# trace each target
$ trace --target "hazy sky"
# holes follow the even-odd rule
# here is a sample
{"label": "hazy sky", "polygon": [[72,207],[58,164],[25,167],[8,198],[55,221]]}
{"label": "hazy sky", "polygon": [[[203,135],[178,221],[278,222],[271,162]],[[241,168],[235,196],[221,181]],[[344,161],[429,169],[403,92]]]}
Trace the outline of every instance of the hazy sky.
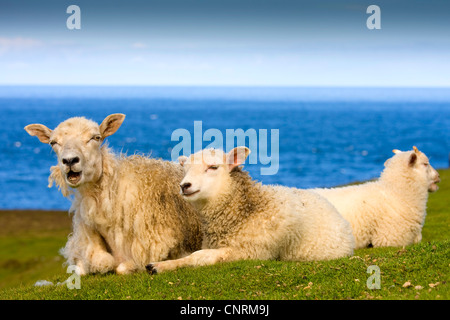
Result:
{"label": "hazy sky", "polygon": [[[450,86],[450,0],[329,1],[243,0],[77,1],[0,0],[0,84],[153,85],[223,85],[322,86]],[[81,30],[70,30],[66,28],[67,6],[75,4],[81,8]],[[370,30],[366,27],[367,7],[376,3],[381,9],[381,30]]]}

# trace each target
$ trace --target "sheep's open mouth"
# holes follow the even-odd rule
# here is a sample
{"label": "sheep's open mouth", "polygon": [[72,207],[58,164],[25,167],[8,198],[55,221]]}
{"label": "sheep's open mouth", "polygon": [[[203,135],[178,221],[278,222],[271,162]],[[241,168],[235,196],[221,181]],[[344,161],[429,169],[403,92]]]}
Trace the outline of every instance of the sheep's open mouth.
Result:
{"label": "sheep's open mouth", "polygon": [[74,185],[78,183],[80,181],[81,177],[81,171],[79,172],[69,171],[67,174],[67,179],[69,183]]}
{"label": "sheep's open mouth", "polygon": [[183,197],[184,196],[188,197],[193,195],[194,194],[198,193],[200,190],[195,191],[190,193],[183,193]]}

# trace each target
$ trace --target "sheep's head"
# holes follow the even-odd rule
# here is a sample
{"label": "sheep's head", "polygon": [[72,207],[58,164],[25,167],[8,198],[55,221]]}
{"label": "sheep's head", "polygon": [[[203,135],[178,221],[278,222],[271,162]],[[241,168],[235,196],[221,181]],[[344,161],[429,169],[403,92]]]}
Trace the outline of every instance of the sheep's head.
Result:
{"label": "sheep's head", "polygon": [[386,170],[392,169],[393,170],[403,170],[403,172],[415,182],[421,185],[427,186],[429,192],[434,192],[438,190],[438,184],[440,181],[439,173],[430,165],[428,157],[424,153],[420,151],[414,146],[412,151],[403,152],[394,148],[393,152],[395,153],[394,157],[388,159],[385,163]]}
{"label": "sheep's head", "polygon": [[95,122],[82,117],[78,117],[70,118],[59,124],[53,131],[42,124],[30,124],[24,128],[31,136],[37,136],[42,143],[49,144],[57,155],[58,161],[58,166],[52,168],[52,172],[50,179],[55,181],[62,189],[64,196],[68,193],[63,183],[72,188],[76,188],[86,183],[95,182],[102,176],[102,156],[101,145],[104,139],[116,132],[121,125],[125,117],[123,114],[112,114],[105,118],[103,122],[99,125]]}
{"label": "sheep's head", "polygon": [[180,185],[182,196],[188,201],[199,204],[204,203],[215,197],[227,188],[230,182],[230,172],[239,165],[243,164],[250,153],[249,149],[245,147],[238,147],[233,149],[229,153],[225,153],[221,150],[213,149],[205,149],[194,154],[189,157],[181,156],[178,160],[183,167],[185,172],[185,176]]}

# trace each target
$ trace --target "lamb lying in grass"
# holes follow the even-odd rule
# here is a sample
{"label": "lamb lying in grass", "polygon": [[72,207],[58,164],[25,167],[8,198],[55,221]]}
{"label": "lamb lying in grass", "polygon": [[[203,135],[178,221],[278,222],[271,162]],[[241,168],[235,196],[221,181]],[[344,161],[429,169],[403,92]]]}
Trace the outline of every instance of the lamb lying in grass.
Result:
{"label": "lamb lying in grass", "polygon": [[385,168],[378,180],[373,182],[369,182],[359,185],[328,189],[315,189],[311,190],[327,198],[351,224],[356,243],[356,248],[391,246],[404,246],[420,242],[422,237],[421,232],[426,216],[426,206],[428,198],[428,193],[436,191],[440,180],[438,172],[431,166],[426,155],[414,147],[412,151],[402,152],[398,150],[394,150],[395,155],[385,162]]}
{"label": "lamb lying in grass", "polygon": [[121,114],[114,114],[107,117],[100,126],[93,121],[78,117],[68,119],[60,124],[53,131],[41,124],[29,124],[25,129],[30,135],[38,137],[41,142],[51,145],[58,158],[58,165],[52,167],[49,179],[49,187],[54,182],[58,185],[65,197],[73,193],[75,197],[70,210],[73,214],[73,231],[62,253],[69,264],[78,266],[80,274],[114,271],[121,274],[143,269],[150,261],[178,258],[199,249],[202,239],[198,217],[192,206],[184,201],[179,193],[178,184],[184,175],[178,164],[139,156],[119,157],[113,154],[102,142],[120,127],[125,117]]}
{"label": "lamb lying in grass", "polygon": [[265,186],[252,180],[248,173],[241,170],[238,166],[243,164],[250,151],[247,147],[238,147],[225,154],[220,150],[206,149],[187,158],[182,156],[179,160],[186,174],[181,183],[183,197],[196,207],[203,222],[204,238],[203,249],[181,259],[151,263],[146,268],[151,274],[186,266],[210,265],[220,262],[247,259],[272,259],[304,261],[333,259],[351,255],[354,247],[354,241],[349,223],[344,219],[328,201],[312,192],[279,186]]}

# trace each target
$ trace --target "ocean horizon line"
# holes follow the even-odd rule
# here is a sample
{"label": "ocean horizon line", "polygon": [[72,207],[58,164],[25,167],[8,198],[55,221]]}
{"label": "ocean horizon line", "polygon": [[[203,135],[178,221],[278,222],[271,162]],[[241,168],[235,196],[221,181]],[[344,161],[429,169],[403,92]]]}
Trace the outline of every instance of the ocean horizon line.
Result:
{"label": "ocean horizon line", "polygon": [[328,86],[218,86],[212,85],[208,86],[192,85],[187,86],[181,85],[56,85],[0,85],[0,98],[90,98],[113,99],[125,98],[148,99],[162,99],[211,100],[215,99],[226,100],[281,101],[313,101],[322,102],[369,101],[398,102],[402,101],[413,102],[450,102],[450,87],[400,87]]}

